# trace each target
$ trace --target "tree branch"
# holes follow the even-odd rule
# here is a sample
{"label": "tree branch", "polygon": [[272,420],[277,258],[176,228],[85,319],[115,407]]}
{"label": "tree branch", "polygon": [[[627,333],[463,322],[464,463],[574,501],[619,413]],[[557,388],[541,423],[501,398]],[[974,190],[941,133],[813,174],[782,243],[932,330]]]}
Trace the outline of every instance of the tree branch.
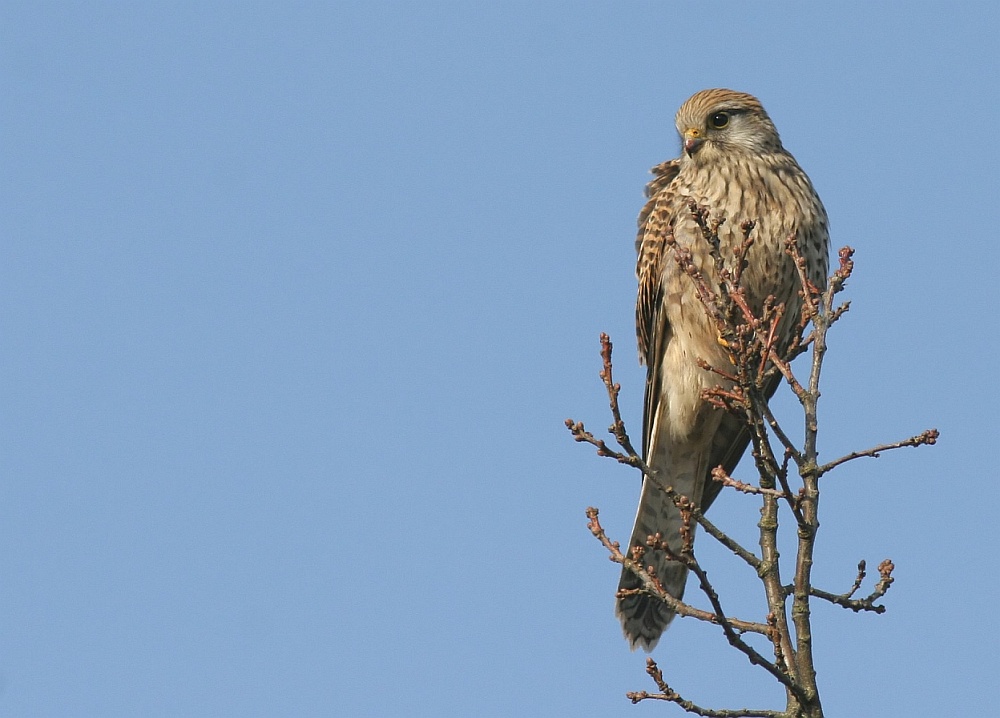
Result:
{"label": "tree branch", "polygon": [[661,693],[649,693],[645,691],[629,692],[625,695],[635,704],[645,700],[660,700],[674,703],[688,712],[707,718],[786,718],[787,713],[771,710],[736,709],[722,710],[716,710],[702,707],[690,701],[683,698],[666,683],[661,672],[653,658],[647,658],[647,666],[646,671],[657,685]]}
{"label": "tree branch", "polygon": [[853,452],[823,465],[818,468],[818,472],[821,476],[840,465],[852,460],[864,457],[879,458],[881,453],[889,450],[907,447],[917,447],[923,445],[935,445],[939,436],[938,429],[929,429],[917,435],[901,441],[888,444],[882,444],[866,450]]}

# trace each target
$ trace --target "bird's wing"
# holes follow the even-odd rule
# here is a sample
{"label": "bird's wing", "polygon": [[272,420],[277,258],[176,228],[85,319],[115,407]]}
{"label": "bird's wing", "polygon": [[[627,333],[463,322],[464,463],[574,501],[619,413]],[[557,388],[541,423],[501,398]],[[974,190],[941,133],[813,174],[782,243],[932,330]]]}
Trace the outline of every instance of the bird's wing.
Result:
{"label": "bird's wing", "polygon": [[666,240],[672,230],[673,221],[672,210],[674,194],[673,182],[679,171],[679,160],[674,159],[658,165],[651,170],[655,177],[646,186],[647,202],[639,214],[636,247],[638,255],[636,270],[638,285],[636,312],[636,328],[640,362],[647,367],[643,420],[643,455],[646,456],[649,448],[653,423],[659,400],[660,384],[660,360],[670,332],[663,303],[663,263],[666,258]]}

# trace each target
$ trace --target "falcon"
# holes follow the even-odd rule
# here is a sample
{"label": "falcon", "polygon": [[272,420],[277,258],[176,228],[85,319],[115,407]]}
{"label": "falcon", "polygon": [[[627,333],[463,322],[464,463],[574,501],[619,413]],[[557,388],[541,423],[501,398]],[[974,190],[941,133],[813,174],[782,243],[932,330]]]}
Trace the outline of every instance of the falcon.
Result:
{"label": "falcon", "polygon": [[[826,212],[807,175],[783,146],[773,122],[755,96],[726,89],[710,89],[696,93],[681,106],[674,121],[682,143],[681,156],[653,168],[654,179],[646,187],[647,201],[638,218],[637,263],[638,293],[636,315],[640,362],[647,367],[643,421],[643,459],[659,480],[707,511],[722,487],[709,474],[717,465],[732,473],[749,443],[749,434],[738,418],[705,402],[702,392],[719,384],[719,377],[699,367],[699,358],[720,369],[733,366],[717,330],[697,296],[693,281],[679,267],[667,238],[690,250],[694,264],[713,282],[716,267],[690,209],[692,200],[725,222],[719,228],[721,254],[729,263],[743,239],[741,224],[748,219],[755,223],[742,284],[752,308],[759,312],[768,295],[786,305],[785,320],[779,330],[778,347],[787,347],[795,337],[800,307],[798,274],[784,247],[787,239],[794,236],[807,265],[807,276],[817,287],[824,287],[828,264],[828,222]],[[645,476],[629,546],[646,546],[648,537],[659,532],[675,555],[681,551],[681,515],[672,500]],[[675,614],[664,602],[643,592],[617,598],[616,613],[631,647],[652,650]],[[682,600],[688,569],[647,547],[642,563],[651,566],[667,593]],[[642,589],[640,579],[625,568],[618,589]],[[766,395],[772,395],[779,381],[773,376]]]}

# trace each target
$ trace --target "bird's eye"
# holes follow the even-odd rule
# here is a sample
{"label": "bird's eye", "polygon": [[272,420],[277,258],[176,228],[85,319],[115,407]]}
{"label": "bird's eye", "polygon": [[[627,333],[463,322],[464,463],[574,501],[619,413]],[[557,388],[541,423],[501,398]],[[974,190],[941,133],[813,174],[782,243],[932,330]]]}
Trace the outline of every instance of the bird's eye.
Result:
{"label": "bird's eye", "polygon": [[730,123],[730,115],[726,112],[717,112],[710,117],[710,124],[715,129],[723,129]]}

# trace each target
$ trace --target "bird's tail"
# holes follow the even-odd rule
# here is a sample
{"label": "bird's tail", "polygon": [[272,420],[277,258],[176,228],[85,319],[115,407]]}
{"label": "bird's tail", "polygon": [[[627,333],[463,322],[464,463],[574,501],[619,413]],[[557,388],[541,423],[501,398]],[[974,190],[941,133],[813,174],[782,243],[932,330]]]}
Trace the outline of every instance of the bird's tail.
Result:
{"label": "bird's tail", "polygon": [[[659,533],[674,554],[679,554],[682,546],[681,529],[683,523],[680,511],[672,500],[649,479],[645,478],[628,550],[637,545],[645,547],[649,536]],[[662,600],[644,593],[637,593],[616,599],[616,614],[621,622],[623,631],[633,650],[638,647],[651,652],[675,614]],[[677,493],[688,497],[696,503],[700,501],[705,478],[705,470],[701,465],[700,457],[693,453],[688,455],[675,455],[670,458],[669,468],[656,474],[665,485],[671,485]],[[688,569],[681,563],[667,559],[663,551],[647,549],[642,560],[643,567],[652,566],[656,576],[667,593],[678,599],[683,598]],[[631,570],[623,569],[618,589],[639,589],[643,587],[642,581]]]}

